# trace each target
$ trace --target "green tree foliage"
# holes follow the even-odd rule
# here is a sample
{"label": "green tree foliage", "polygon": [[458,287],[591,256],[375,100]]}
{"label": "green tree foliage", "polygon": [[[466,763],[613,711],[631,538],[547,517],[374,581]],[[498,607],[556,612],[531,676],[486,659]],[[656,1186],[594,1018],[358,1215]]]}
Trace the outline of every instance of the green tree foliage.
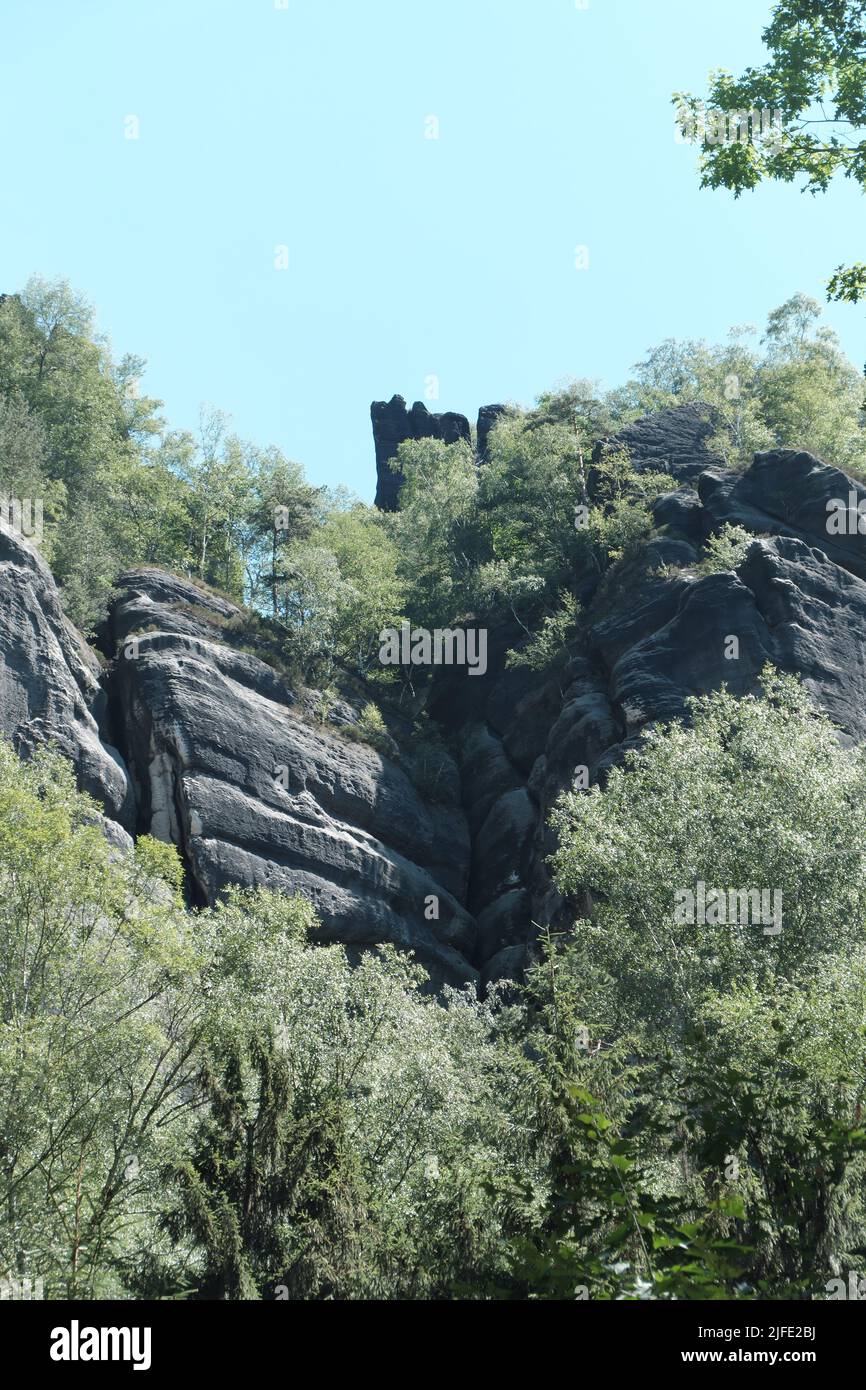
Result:
{"label": "green tree foliage", "polygon": [[732,329],[728,344],[714,346],[694,340],[662,342],[635,369],[635,378],[617,393],[622,407],[643,413],[685,401],[706,402],[716,410],[720,427],[713,446],[735,466],[747,465],[756,451],[778,446],[804,448],[858,477],[866,471],[862,378],[841,351],[836,334],[819,323],[821,310],[816,301],[799,293],[770,314],[759,346],[749,342],[757,336],[754,328]]}
{"label": "green tree foliage", "polygon": [[182,1112],[197,1035],[199,1002],[191,987],[196,963],[184,915],[171,888],[155,892],[151,888],[152,851],[117,858],[93,821],[94,806],[75,791],[72,770],[60,757],[46,753],[23,765],[5,743],[0,749],[0,1182],[4,1194],[0,1231],[0,1267],[20,1278],[43,1278],[49,1297],[104,1297],[120,1290],[115,1262],[121,1250],[143,1232],[141,1209],[154,1199],[155,1164],[164,1142],[159,1129],[169,1115]]}
{"label": "green tree foliage", "polygon": [[160,403],[141,395],[138,385],[145,363],[129,355],[116,362],[106,341],[97,334],[91,307],[64,282],[33,277],[20,296],[7,296],[0,305],[0,486],[7,495],[42,500],[44,517],[43,549],[54,570],[70,615],[89,633],[102,617],[120,570],[138,563],[157,564],[199,577],[253,603],[272,599],[281,549],[309,534],[318,493],[304,482],[302,470],[273,449],[260,450],[235,437],[223,412],[203,408],[197,437],[168,429],[157,413]]}
{"label": "green tree foliage", "polygon": [[637,473],[620,450],[608,450],[590,469],[591,429],[610,427],[614,416],[591,383],[578,382],[542,397],[536,410],[524,413],[512,408],[501,417],[488,438],[487,461],[480,467],[467,444],[424,440],[402,444],[396,466],[405,478],[398,511],[388,521],[397,550],[397,569],[405,611],[412,621],[432,629],[472,614],[508,614],[523,626],[569,600],[568,587],[580,576],[601,574],[652,529],[647,500],[670,486],[670,477]]}
{"label": "green tree foliage", "polygon": [[478,556],[475,530],[479,479],[474,452],[463,440],[447,446],[439,440],[424,439],[401,444],[394,466],[403,476],[399,510],[391,518],[391,533],[398,555],[398,575],[410,597],[412,621],[429,628],[441,627],[472,609],[472,576]]}
{"label": "green tree foliage", "polygon": [[[602,1106],[632,1146],[623,1157],[641,1160],[654,1199],[667,1192],[681,1232],[730,1242],[737,1285],[752,1297],[803,1297],[819,1291],[831,1267],[857,1267],[866,1238],[860,1194],[864,1169],[863,1086],[866,870],[860,821],[866,765],[862,749],[842,749],[828,719],[814,710],[796,681],[766,670],[761,698],[734,699],[724,691],[692,702],[690,723],[650,730],[625,767],[612,770],[605,789],[563,798],[555,817],[561,841],[553,864],[561,891],[588,894],[589,916],[577,923],[560,965],[560,978],[572,981],[566,1000],[600,1066],[587,1082],[585,1060],[574,1084],[609,1087],[610,1059],[625,1048],[631,1073],[613,1091],[614,1100],[631,1096],[624,1122],[602,1089]],[[701,884],[725,892],[763,887],[781,893],[780,931],[768,921],[726,922],[709,907],[705,920],[685,920],[675,909],[681,893]],[[628,1270],[646,1280],[647,1258],[627,1251]],[[638,1195],[657,1239],[659,1214]],[[638,1133],[649,1141],[636,1156],[632,1144]],[[664,1250],[677,1231],[662,1228]],[[726,1276],[718,1267],[713,1281],[724,1289]]]}
{"label": "green tree foliage", "polygon": [[47,751],[25,765],[4,745],[0,752],[0,1267],[19,1278],[44,1279],[46,1297],[189,1296],[225,1298],[446,1296],[460,1285],[483,1287],[507,1268],[500,1201],[487,1190],[490,1167],[508,1178],[542,1173],[539,1151],[527,1124],[535,1081],[493,1006],[466,990],[440,999],[422,989],[425,973],[393,949],[367,953],[353,965],[341,946],[314,943],[316,918],[307,901],[235,889],[215,911],[185,912],[180,902],[177,856],[146,836],[134,853],[118,855],[106,842],[64,759]]}
{"label": "green tree foliage", "polygon": [[585,443],[566,418],[565,403],[551,396],[544,398],[539,411],[525,415],[513,412],[499,420],[489,440],[489,460],[482,471],[480,505],[485,534],[493,559],[510,564],[520,575],[543,579],[563,575],[575,561],[581,544],[574,522],[575,507],[587,500]]}
{"label": "green tree foliage", "polygon": [[862,1122],[866,1044],[863,1014],[866,955],[861,945],[849,953],[823,959],[816,969],[766,984],[738,983],[725,992],[711,991],[699,1011],[687,1050],[670,1069],[680,1098],[683,1151],[703,1176],[706,1191],[736,1195],[742,1207],[741,1241],[750,1249],[749,1270],[754,1286],[797,1294],[821,1288],[824,1280],[815,1276],[836,1266],[860,1267],[866,1235],[862,1197],[866,1135]]}
{"label": "green tree foliage", "polygon": [[402,577],[402,563],[397,543],[387,526],[386,519],[374,508],[355,503],[347,508],[334,508],[327,511],[320,534],[323,544],[335,556],[344,585],[343,600],[334,624],[334,641],[337,650],[352,669],[363,675],[371,672],[377,664],[381,629],[398,627],[402,617],[405,583]]}
{"label": "green tree foliage", "polygon": [[[674,95],[682,128],[701,144],[701,186],[730,188],[737,197],[768,179],[789,182],[802,178],[804,190],[823,194],[838,173],[866,188],[866,58],[864,52],[866,9],[862,0],[778,0],[762,36],[771,58],[760,68],[749,67],[738,79],[722,70],[710,74],[709,109],[702,131],[698,122],[702,104],[691,93]],[[866,293],[866,265],[838,267],[828,286],[828,297],[855,302]],[[778,112],[782,130],[766,117]]]}
{"label": "green tree foliage", "polygon": [[9,495],[43,500],[43,549],[57,574],[67,609],[86,631],[99,624],[121,569],[137,564],[161,565],[213,584],[269,619],[291,665],[306,679],[328,682],[336,665],[388,682],[396,676],[378,667],[379,633],[406,618],[425,627],[446,626],[462,616],[507,614],[528,628],[555,610],[559,596],[583,576],[600,574],[628,554],[652,528],[648,505],[669,480],[641,472],[596,446],[624,423],[668,403],[703,400],[719,411],[719,448],[735,463],[747,462],[755,448],[795,444],[810,448],[853,474],[864,470],[860,379],[819,317],[816,303],[797,295],[770,316],[760,352],[738,331],[724,347],[666,341],[650,353],[624,387],[604,393],[594,381],[570,381],[542,395],[530,411],[508,410],[490,435],[487,462],[480,468],[469,445],[423,440],[404,444],[395,465],[405,479],[395,516],[307,484],[300,466],[278,451],[238,439],[223,412],[203,407],[197,435],[169,429],[138,385],[145,363],[130,355],[117,362],[96,330],[91,309],[67,284],[36,279],[0,305],[0,484]]}
{"label": "green tree foliage", "polygon": [[553,614],[548,615],[543,619],[541,627],[523,647],[508,652],[506,662],[507,667],[526,667],[532,670],[544,670],[565,659],[569,650],[569,645],[574,642],[580,615],[579,605],[572,594],[565,592],[562,596],[558,607]]}
{"label": "green tree foliage", "polygon": [[587,989],[579,951],[570,943],[547,938],[541,962],[530,971],[526,987],[539,1025],[532,1046],[543,1060],[545,1125],[550,1138],[549,1195],[524,1233],[510,1242],[510,1273],[498,1290],[498,1297],[572,1299],[736,1299],[820,1297],[830,1269],[859,1267],[865,1231],[861,1195],[866,1134],[861,1124],[864,960],[833,960],[819,975],[763,988],[735,985],[722,994],[710,991],[695,1013],[694,1025],[673,1047],[660,1052],[637,1032],[605,1043],[584,1024]]}
{"label": "green tree foliage", "polygon": [[521,1059],[499,1045],[493,1011],[469,993],[451,992],[444,1004],[420,989],[424,972],[391,949],[381,949],[352,966],[342,947],[309,944],[314,917],[308,905],[259,892],[236,892],[207,922],[208,948],[207,990],[213,1011],[204,1082],[207,1110],[192,1140],[191,1153],[168,1177],[178,1200],[166,1219],[176,1239],[189,1238],[200,1268],[201,1291],[220,1297],[421,1297],[445,1293],[456,1279],[486,1278],[504,1256],[495,1207],[484,1186],[491,1162],[514,1174],[532,1163],[532,1146],[516,1120],[528,1085]]}
{"label": "green tree foliage", "polygon": [[726,523],[719,532],[708,539],[703,557],[697,568],[699,574],[704,575],[735,570],[742,562],[755,537],[742,527]]}
{"label": "green tree foliage", "polygon": [[246,446],[246,464],[251,476],[252,490],[243,510],[242,523],[245,529],[240,547],[243,557],[246,579],[246,589],[251,603],[264,606],[276,619],[280,616],[279,593],[281,581],[285,578],[283,561],[288,549],[309,539],[316,521],[316,512],[321,490],[313,488],[306,482],[301,465],[288,459],[276,448],[261,450]]}
{"label": "green tree foliage", "polygon": [[[565,797],[555,814],[562,841],[554,862],[558,883],[569,894],[588,889],[595,899],[592,918],[580,931],[599,1015],[588,1022],[629,1027],[639,1020],[666,1033],[685,1028],[708,988],[723,989],[735,981],[789,979],[862,939],[866,864],[861,827],[866,753],[841,748],[830,720],[816,712],[796,680],[766,670],[763,698],[737,700],[725,691],[692,701],[692,722],[650,729],[625,766],[612,769],[606,789]],[[782,894],[784,926],[777,935],[753,925],[739,930],[710,921],[689,925],[677,920],[675,892],[694,889],[700,881],[708,887],[775,890]]]}
{"label": "green tree foliage", "polygon": [[[73,616],[87,628],[101,614],[119,559],[128,503],[120,486],[143,442],[158,429],[153,413],[157,403],[133,396],[140,365],[130,358],[116,366],[107,345],[95,336],[92,308],[63,281],[49,282],[34,276],[20,296],[8,296],[0,306],[0,397],[4,397],[7,428],[10,409],[17,414],[20,429],[24,409],[30,419],[30,486],[40,479],[49,525],[51,559],[61,584],[69,582],[68,605]],[[20,473],[11,482],[21,487],[26,480]]]}
{"label": "green tree foliage", "polygon": [[[0,749],[0,1179],[0,1264],[18,1277],[44,1279],[48,1297],[349,1298],[743,1298],[819,1296],[833,1269],[859,1267],[866,1241],[863,1205],[866,948],[863,937],[863,752],[844,749],[792,681],[767,674],[763,698],[736,701],[724,692],[695,703],[691,724],[652,732],[628,769],[612,771],[606,789],[562,802],[556,874],[562,892],[590,892],[591,916],[559,939],[548,936],[520,999],[424,990],[423,972],[391,947],[355,956],[321,938],[309,902],[238,888],[216,909],[192,913],[181,906],[179,862],[171,848],[144,837],[132,854],[110,849],[63,759],[46,751],[27,764]],[[781,934],[672,920],[675,889],[701,875],[717,886],[781,885],[785,899]]]}
{"label": "green tree foliage", "polygon": [[745,1213],[736,1192],[708,1195],[671,1160],[677,1142],[677,1108],[657,1057],[641,1058],[639,1037],[629,1034],[607,1042],[592,1035],[585,1022],[585,986],[575,946],[548,931],[541,935],[541,958],[528,972],[524,991],[529,1007],[528,1045],[539,1060],[541,1078],[536,1125],[546,1136],[547,1180],[542,1197],[526,1182],[517,1189],[533,1211],[524,1231],[509,1243],[509,1275],[497,1291],[498,1297],[544,1299],[713,1299],[749,1296],[742,1279],[749,1252],[725,1237],[724,1226]]}

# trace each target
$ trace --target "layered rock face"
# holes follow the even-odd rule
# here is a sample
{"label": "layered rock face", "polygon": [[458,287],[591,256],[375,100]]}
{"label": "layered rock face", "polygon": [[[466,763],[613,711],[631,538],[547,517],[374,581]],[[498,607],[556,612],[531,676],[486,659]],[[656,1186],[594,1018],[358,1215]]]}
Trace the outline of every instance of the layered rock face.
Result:
{"label": "layered rock face", "polygon": [[689,482],[714,465],[723,466],[723,460],[710,451],[711,438],[718,431],[718,420],[715,410],[701,402],[663,409],[625,427],[611,440],[601,441],[594,452],[596,457],[605,447],[622,447],[628,450],[632,462],[638,470],[643,468],[670,473],[681,482]]}
{"label": "layered rock face", "polygon": [[[671,473],[671,489],[654,504],[655,532],[638,557],[609,582],[576,575],[588,623],[587,641],[565,668],[538,673],[505,668],[505,654],[523,635],[507,625],[489,632],[487,673],[471,679],[456,667],[438,674],[428,709],[448,736],[455,760],[444,754],[434,797],[414,782],[398,751],[388,757],[350,736],[358,713],[347,699],[324,722],[311,711],[309,693],[291,688],[271,665],[237,646],[241,615],[235,605],[186,580],[149,568],[126,573],[110,621],[111,661],[107,672],[63,616],[51,574],[30,544],[0,527],[0,724],[24,756],[52,741],[72,759],[81,785],[103,805],[107,830],[119,845],[145,831],[179,846],[193,904],[213,903],[229,883],[254,884],[310,897],[323,921],[323,936],[358,950],[385,941],[413,951],[437,983],[514,978],[525,963],[539,924],[567,921],[581,905],[562,903],[548,875],[549,811],[562,790],[599,780],[650,724],[683,715],[687,698],[727,685],[736,695],[753,692],[766,661],[799,675],[848,740],[866,739],[866,539],[855,523],[840,535],[828,530],[828,503],[866,502],[866,489],[801,450],[765,452],[741,475],[728,472],[709,448],[714,422],[706,408],[687,406],[638,422],[606,446],[626,443],[637,465]],[[757,537],[736,571],[701,577],[694,567],[701,542],[727,520]]]}
{"label": "layered rock face", "polygon": [[[800,676],[814,699],[838,723],[842,740],[866,740],[866,582],[866,536],[851,534],[835,538],[827,534],[828,503],[866,495],[866,490],[808,454],[786,449],[758,455],[744,475],[727,472],[707,447],[714,428],[706,409],[688,406],[631,426],[607,446],[626,443],[637,465],[671,473],[672,488],[653,508],[658,530],[612,592],[590,579],[582,595],[589,623],[586,647],[557,675],[504,669],[504,652],[520,638],[518,632],[491,633],[489,671],[466,699],[454,677],[441,683],[432,709],[455,734],[473,847],[469,906],[478,917],[478,964],[483,982],[515,975],[525,961],[540,924],[566,922],[581,906],[561,902],[545,863],[555,845],[546,820],[561,791],[602,781],[608,768],[638,743],[644,727],[685,715],[687,698],[727,686],[736,695],[755,693],[766,662]],[[699,577],[693,568],[699,542],[726,521],[737,522],[757,535],[738,571]]]}
{"label": "layered rock face", "polygon": [[445,804],[425,805],[404,771],[376,751],[318,723],[269,665],[226,644],[224,635],[239,610],[190,584],[157,571],[138,570],[120,578],[125,593],[111,619],[118,652],[111,696],[123,719],[123,741],[138,800],[140,827],[180,848],[197,901],[211,903],[229,883],[253,884],[310,898],[323,920],[325,937],[359,947],[386,941],[414,951],[436,979],[454,982],[474,978],[475,925],[463,905],[469,868],[469,840],[455,775],[444,781]]}
{"label": "layered rock face", "polygon": [[0,527],[0,730],[12,739],[17,751],[26,758],[40,745],[53,744],[72,761],[81,788],[91,794],[104,808],[107,830],[116,844],[131,844],[128,832],[135,827],[135,804],[124,761],[109,739],[105,690],[100,683],[101,667],[95,655],[63,615],[53,577],[35,547],[3,523]]}

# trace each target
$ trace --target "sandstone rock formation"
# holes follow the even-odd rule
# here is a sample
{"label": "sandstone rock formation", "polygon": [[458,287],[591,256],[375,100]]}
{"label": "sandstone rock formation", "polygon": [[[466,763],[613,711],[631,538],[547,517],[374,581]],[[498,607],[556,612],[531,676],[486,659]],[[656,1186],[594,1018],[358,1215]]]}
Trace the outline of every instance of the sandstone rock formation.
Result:
{"label": "sandstone rock formation", "polygon": [[469,868],[469,837],[459,803],[424,805],[405,772],[378,752],[308,718],[299,700],[269,665],[226,644],[223,633],[238,610],[192,585],[157,571],[137,570],[118,581],[124,592],[111,620],[119,651],[111,693],[123,725],[123,741],[137,794],[140,828],[176,844],[184,857],[195,901],[212,903],[228,883],[256,884],[310,897],[323,919],[325,936],[357,947],[386,941],[414,951],[436,978],[453,982],[472,978],[476,926],[463,905]]}
{"label": "sandstone rock formation", "polygon": [[91,794],[104,808],[111,839],[120,844],[130,844],[127,832],[135,827],[135,808],[125,763],[109,739],[105,691],[100,684],[101,668],[95,655],[63,615],[53,577],[35,547],[0,522],[0,730],[12,739],[21,756],[29,756],[39,745],[54,744],[73,762],[81,788]]}
{"label": "sandstone rock formation", "polygon": [[389,465],[389,461],[396,458],[399,445],[407,440],[434,438],[450,444],[462,439],[469,443],[471,435],[469,423],[464,416],[454,413],[434,414],[428,411],[424,403],[415,401],[410,411],[403,397],[395,394],[388,402],[381,401],[373,402],[371,408],[377,475],[376,506],[385,511],[395,511],[402,479]]}
{"label": "sandstone rock formation", "polygon": [[[640,465],[670,472],[672,487],[654,505],[655,532],[612,587],[587,578],[582,596],[587,623],[584,646],[564,665],[539,673],[505,667],[505,654],[523,635],[506,623],[489,633],[487,674],[470,680],[457,668],[438,672],[428,709],[451,742],[434,798],[414,782],[399,750],[386,756],[350,736],[358,714],[347,697],[324,724],[312,714],[310,700],[266,661],[237,646],[241,615],[235,605],[187,580],[149,568],[127,572],[110,618],[108,672],[63,617],[53,579],[36,550],[4,528],[0,529],[0,724],[26,757],[38,744],[53,741],[72,759],[82,786],[104,806],[107,828],[119,844],[144,831],[176,844],[184,859],[191,902],[212,903],[229,883],[257,884],[310,897],[323,918],[323,936],[359,949],[385,941],[414,951],[436,982],[514,978],[531,951],[537,924],[567,920],[580,906],[562,903],[548,875],[549,811],[562,790],[602,778],[649,724],[683,715],[687,698],[726,685],[738,695],[753,692],[766,661],[799,675],[848,740],[866,739],[866,536],[827,532],[827,502],[866,497],[866,489],[803,451],[764,452],[742,475],[729,472],[708,446],[714,427],[707,409],[689,405],[632,425],[620,437]],[[729,520],[756,536],[737,571],[702,576],[695,568],[701,541]],[[467,438],[463,417],[434,417],[397,399],[383,408],[387,429],[377,435],[377,463],[402,429],[430,428]]]}
{"label": "sandstone rock formation", "polygon": [[710,444],[719,427],[716,412],[704,403],[690,403],[682,406],[666,408],[626,426],[611,440],[600,441],[594,451],[594,456],[612,445],[626,448],[635,467],[667,472],[682,482],[689,482],[713,465],[723,466],[723,460],[711,451]]}
{"label": "sandstone rock formation", "polygon": [[476,445],[479,461],[483,463],[487,461],[489,435],[499,419],[506,411],[507,407],[501,404],[491,404],[480,408],[477,419],[476,436]]}
{"label": "sandstone rock formation", "polygon": [[[866,490],[808,454],[783,449],[760,455],[742,476],[728,472],[706,446],[714,429],[705,409],[687,406],[637,422],[608,444],[627,443],[636,463],[670,473],[677,486],[657,502],[653,515],[659,529],[613,595],[597,593],[597,581],[590,582],[583,596],[589,624],[585,649],[557,674],[505,670],[504,652],[520,633],[491,634],[489,674],[476,682],[469,704],[453,678],[442,681],[432,709],[455,734],[473,847],[469,905],[479,918],[477,963],[484,981],[513,976],[535,938],[537,924],[567,920],[576,906],[563,904],[550,880],[545,861],[555,845],[546,824],[553,802],[581,776],[597,782],[652,723],[684,716],[687,698],[726,686],[738,695],[754,693],[765,662],[800,676],[816,701],[840,727],[842,739],[866,739],[866,585],[861,577],[866,556],[866,536],[831,537],[826,532],[827,502]],[[735,521],[757,535],[738,571],[698,577],[696,544],[726,521]]]}
{"label": "sandstone rock formation", "polygon": [[[462,415],[452,412],[432,414],[422,402],[415,402],[409,410],[402,395],[394,395],[390,401],[373,401],[371,408],[377,475],[375,505],[385,511],[395,511],[403,478],[390,467],[390,461],[396,457],[400,444],[408,440],[434,438],[448,444],[461,440],[472,442],[469,421]],[[479,462],[486,462],[489,433],[506,407],[496,404],[482,407],[477,417],[476,444]]]}

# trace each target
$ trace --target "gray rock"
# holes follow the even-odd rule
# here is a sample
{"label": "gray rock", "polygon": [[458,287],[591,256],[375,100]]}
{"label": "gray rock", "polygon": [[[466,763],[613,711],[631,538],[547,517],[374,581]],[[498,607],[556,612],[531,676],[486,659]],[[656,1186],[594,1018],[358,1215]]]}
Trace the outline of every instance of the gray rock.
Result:
{"label": "gray rock", "polygon": [[474,912],[479,913],[500,895],[526,882],[530,865],[531,846],[537,823],[537,810],[527,790],[521,788],[505,794],[494,803],[475,840],[469,901]]}
{"label": "gray rock", "polygon": [[480,408],[477,419],[476,436],[476,446],[479,462],[483,463],[488,461],[488,446],[490,433],[503,414],[507,413],[507,406],[500,404],[492,404]]}
{"label": "gray rock", "polygon": [[[754,692],[761,669],[773,656],[772,639],[748,588],[735,574],[715,574],[685,586],[675,616],[653,633],[639,641],[617,660],[611,673],[611,698],[621,713],[627,734],[651,720],[667,720],[682,716],[687,697],[711,692],[726,683],[736,696]],[[726,654],[734,650],[730,638],[736,639],[736,658]]]}
{"label": "gray rock", "polygon": [[[310,897],[323,918],[325,937],[358,946],[390,941],[414,952],[437,979],[455,982],[474,978],[475,923],[464,907],[469,868],[469,833],[459,805],[426,807],[403,770],[368,746],[308,719],[276,673],[257,659],[200,636],[157,630],[123,643],[114,674],[113,699],[123,714],[128,762],[138,787],[142,828],[181,849],[198,901],[212,903],[230,882],[255,883]],[[146,596],[151,619],[159,627],[164,585],[138,572],[132,602],[138,613]],[[130,601],[122,597],[116,609],[122,632]]]}
{"label": "gray rock", "polygon": [[22,756],[28,756],[40,745],[52,744],[72,761],[81,788],[98,800],[108,820],[118,825],[110,834],[118,842],[135,823],[135,806],[124,760],[107,739],[98,659],[63,614],[53,576],[35,548],[4,525],[0,526],[0,726]]}
{"label": "gray rock", "polygon": [[520,981],[531,958],[528,947],[524,944],[505,947],[486,963],[481,979],[482,988],[486,989],[495,983]]}
{"label": "gray rock", "polygon": [[465,809],[471,833],[477,834],[495,802],[503,795],[522,786],[523,779],[508,757],[501,737],[485,723],[471,721],[463,732],[460,747],[460,761]]}
{"label": "gray rock", "polygon": [[656,499],[652,507],[653,517],[656,527],[666,527],[695,543],[702,541],[706,519],[699,495],[694,488],[683,487],[664,494]]}
{"label": "gray rock", "polygon": [[389,402],[377,401],[371,404],[371,415],[375,448],[377,483],[375,505],[385,511],[395,511],[403,478],[390,467],[390,460],[396,458],[400,444],[408,440],[435,438],[447,443],[453,443],[460,439],[470,442],[471,434],[469,423],[465,417],[453,412],[431,414],[422,402],[416,402],[409,411],[403,397],[395,394]]}
{"label": "gray rock", "polygon": [[604,451],[611,448],[627,448],[637,471],[669,472],[679,482],[690,483],[710,467],[723,465],[723,460],[709,449],[709,441],[719,428],[718,416],[713,408],[704,403],[696,402],[661,410],[652,415],[638,420],[620,430],[617,435],[597,445],[592,459],[596,462]]}
{"label": "gray rock", "polygon": [[843,730],[858,742],[866,740],[866,583],[832,563],[822,551],[795,538],[780,538],[752,545],[738,573],[753,594],[756,607],[766,626],[776,667],[800,676],[816,703]]}
{"label": "gray rock", "polygon": [[531,906],[528,892],[522,888],[511,888],[493,901],[478,916],[478,944],[480,961],[486,962],[505,946],[527,942],[530,930]]}
{"label": "gray rock", "polygon": [[725,471],[712,470],[699,480],[699,492],[702,504],[716,529],[724,523],[737,524],[757,535],[764,534],[798,537],[819,548],[836,564],[866,579],[866,536],[855,528],[851,534],[833,535],[828,527],[828,503],[839,502],[846,508],[850,494],[866,508],[866,486],[804,451],[789,449],[777,449],[756,454],[752,465],[741,475]]}

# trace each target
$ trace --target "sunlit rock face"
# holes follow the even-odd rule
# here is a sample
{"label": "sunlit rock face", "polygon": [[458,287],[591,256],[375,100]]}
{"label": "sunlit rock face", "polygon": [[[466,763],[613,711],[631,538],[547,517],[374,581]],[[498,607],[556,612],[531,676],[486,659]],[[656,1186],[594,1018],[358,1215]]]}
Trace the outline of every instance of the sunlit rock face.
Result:
{"label": "sunlit rock face", "polygon": [[[708,447],[714,428],[706,408],[687,406],[635,423],[620,438],[639,465],[671,473],[671,489],[654,503],[655,531],[610,587],[577,575],[586,624],[583,648],[546,672],[506,668],[506,652],[526,639],[519,627],[503,623],[488,632],[486,672],[470,680],[466,668],[435,671],[427,709],[448,743],[432,789],[416,779],[396,740],[385,754],[350,736],[359,713],[349,693],[323,722],[313,714],[310,693],[293,687],[268,661],[238,648],[238,606],[199,585],[153,568],[122,575],[104,641],[109,660],[105,669],[63,615],[54,580],[36,549],[3,525],[0,532],[0,725],[24,757],[40,744],[55,743],[72,761],[80,783],[103,806],[105,830],[119,846],[144,831],[179,847],[191,904],[213,903],[229,884],[257,885],[310,898],[322,919],[322,937],[359,951],[387,942],[414,953],[436,984],[516,978],[532,954],[539,924],[569,922],[582,905],[563,902],[549,876],[550,810],[562,791],[599,782],[651,724],[685,716],[687,699],[726,686],[738,695],[754,693],[765,662],[798,675],[849,742],[866,739],[866,524],[858,520],[866,489],[802,450],[761,453],[743,474],[730,473]],[[695,567],[702,541],[729,520],[755,536],[737,570],[701,576]],[[395,424],[391,444],[412,414],[400,399],[383,408]],[[468,438],[466,422],[446,426],[454,438]]]}
{"label": "sunlit rock face", "polygon": [[109,716],[99,660],[64,616],[53,577],[34,545],[0,522],[0,726],[22,756],[28,756],[40,745],[54,745],[72,761],[81,788],[92,795],[103,808],[109,837],[118,844],[130,844],[128,832],[135,826],[135,805],[124,760],[109,739]]}
{"label": "sunlit rock face", "polygon": [[453,774],[451,804],[425,805],[406,773],[386,756],[308,718],[301,700],[266,663],[228,646],[221,638],[232,605],[203,597],[199,589],[157,571],[136,571],[121,578],[124,595],[115,607],[112,623],[118,652],[112,689],[138,799],[140,826],[181,849],[194,899],[211,904],[229,883],[253,884],[310,898],[323,920],[323,937],[359,947],[388,942],[413,951],[437,979],[455,983],[474,978],[475,924],[464,906],[469,868],[469,837]]}

